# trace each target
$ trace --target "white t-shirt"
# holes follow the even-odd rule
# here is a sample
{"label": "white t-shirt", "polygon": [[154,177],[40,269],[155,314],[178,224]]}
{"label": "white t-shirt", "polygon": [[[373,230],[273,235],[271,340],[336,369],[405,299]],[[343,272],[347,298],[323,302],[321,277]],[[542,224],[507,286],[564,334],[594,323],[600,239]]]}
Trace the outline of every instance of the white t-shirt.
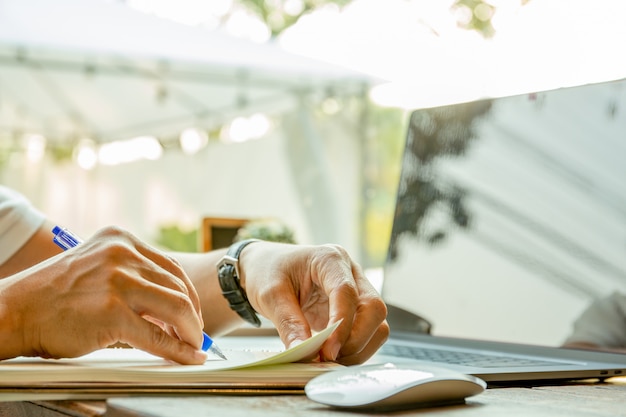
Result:
{"label": "white t-shirt", "polygon": [[618,292],[614,292],[610,296],[596,300],[588,307],[574,323],[572,333],[565,342],[567,343],[580,342],[587,342],[594,343],[603,347],[614,348],[626,348],[626,294]]}
{"label": "white t-shirt", "polygon": [[26,243],[43,223],[45,219],[44,215],[33,207],[27,199],[22,195],[11,189],[4,186],[0,185],[0,264],[2,264],[7,260]]}

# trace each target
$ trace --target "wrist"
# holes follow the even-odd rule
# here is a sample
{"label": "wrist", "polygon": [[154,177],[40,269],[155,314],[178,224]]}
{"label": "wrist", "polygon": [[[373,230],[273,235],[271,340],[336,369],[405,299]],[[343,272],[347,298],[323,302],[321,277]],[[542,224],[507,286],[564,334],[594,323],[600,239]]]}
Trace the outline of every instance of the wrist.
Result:
{"label": "wrist", "polygon": [[10,282],[13,278],[5,278],[0,286],[0,298],[2,301],[0,304],[0,339],[2,342],[0,345],[0,359],[6,359],[25,355],[26,350],[24,345],[26,342],[24,326],[20,325],[20,321],[19,317],[21,313],[18,306],[13,305],[11,298]]}
{"label": "wrist", "polygon": [[245,247],[260,240],[256,239],[249,239],[243,241],[237,242],[230,246],[226,254],[220,260],[217,264],[218,275],[218,279],[223,295],[229,303],[230,308],[238,314],[243,319],[255,327],[259,327],[261,324],[256,312],[250,303],[247,295],[240,267],[240,256]]}

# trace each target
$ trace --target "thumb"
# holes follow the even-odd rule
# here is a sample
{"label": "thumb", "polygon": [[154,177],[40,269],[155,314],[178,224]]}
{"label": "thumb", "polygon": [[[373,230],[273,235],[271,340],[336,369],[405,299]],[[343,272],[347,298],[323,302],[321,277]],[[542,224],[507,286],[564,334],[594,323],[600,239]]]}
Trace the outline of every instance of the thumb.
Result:
{"label": "thumb", "polygon": [[283,299],[277,307],[273,311],[271,317],[268,317],[274,324],[284,345],[288,348],[293,347],[311,337],[311,330],[309,324],[302,311],[299,304],[293,295]]}

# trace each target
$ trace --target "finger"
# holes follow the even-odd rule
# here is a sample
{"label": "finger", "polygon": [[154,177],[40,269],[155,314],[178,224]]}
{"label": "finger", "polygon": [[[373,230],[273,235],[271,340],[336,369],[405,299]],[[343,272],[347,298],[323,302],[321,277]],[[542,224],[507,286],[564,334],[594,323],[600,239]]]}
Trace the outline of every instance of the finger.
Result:
{"label": "finger", "polygon": [[200,316],[200,298],[191,280],[183,269],[179,262],[174,258],[165,253],[155,249],[139,240],[133,236],[133,243],[137,251],[160,267],[166,270],[178,279],[184,285],[184,290],[187,294],[192,302],[198,313]]}
{"label": "finger", "polygon": [[190,300],[187,295],[155,284],[145,279],[135,284],[137,288],[132,288],[128,291],[123,292],[124,301],[140,316],[149,316],[152,321],[164,324],[164,328],[171,326],[180,339],[195,348],[200,348],[202,344],[202,324]]}
{"label": "finger", "polygon": [[286,291],[278,297],[274,297],[274,302],[280,298],[280,302],[275,304],[274,308],[268,317],[274,324],[284,345],[288,348],[311,337],[311,331],[310,326],[303,313],[293,291]]}
{"label": "finger", "polygon": [[162,322],[148,315],[142,315],[141,317],[157,326],[167,333],[169,335],[180,340],[181,340],[181,338],[178,334],[175,328],[168,324]]}
{"label": "finger", "polygon": [[134,347],[145,351],[157,356],[174,361],[181,364],[201,364],[205,362],[207,357],[206,353],[170,335],[158,326],[140,317],[135,314],[129,313],[130,320],[127,320],[120,330],[122,333],[120,337],[120,341]]}
{"label": "finger", "polygon": [[[199,297],[194,286],[178,262],[164,253],[146,244],[134,236],[133,234],[115,226],[111,226],[100,230],[94,240],[97,241],[110,241],[114,247],[121,249],[125,246],[126,250],[118,254],[126,261],[128,261],[130,253],[136,253],[135,259],[139,269],[145,278],[154,280],[160,277],[154,274],[153,270],[163,269],[169,272],[168,279],[159,281],[158,284],[186,293],[192,302],[200,318],[201,317]],[[155,266],[152,270],[149,266]],[[122,245],[124,241],[127,245]],[[150,261],[146,263],[146,259]]]}
{"label": "finger", "polygon": [[198,318],[202,321],[201,309],[198,294],[190,280],[184,272],[179,276],[175,275],[165,268],[163,268],[159,265],[151,262],[146,263],[141,261],[136,269],[139,275],[143,278],[157,285],[168,288],[174,291],[179,292],[187,296],[190,300]]}
{"label": "finger", "polygon": [[387,308],[375,289],[362,273],[361,269],[355,264],[353,270],[359,291],[359,297],[358,306],[350,332],[350,336],[341,347],[339,356],[349,354],[352,352],[360,352],[369,344],[371,339],[380,329],[381,324],[385,321],[387,314]]}
{"label": "finger", "polygon": [[367,343],[361,350],[355,351],[350,351],[346,349],[342,349],[336,361],[346,366],[360,364],[364,362],[376,353],[388,338],[389,334],[389,328],[388,323],[385,321],[380,324],[377,330]]}
{"label": "finger", "polygon": [[337,358],[340,348],[350,336],[359,301],[358,291],[352,270],[352,266],[343,256],[338,260],[336,258],[332,261],[326,263],[321,271],[321,284],[329,299],[329,325],[343,319],[343,321],[323,345],[321,353],[323,360],[329,361],[333,361]]}

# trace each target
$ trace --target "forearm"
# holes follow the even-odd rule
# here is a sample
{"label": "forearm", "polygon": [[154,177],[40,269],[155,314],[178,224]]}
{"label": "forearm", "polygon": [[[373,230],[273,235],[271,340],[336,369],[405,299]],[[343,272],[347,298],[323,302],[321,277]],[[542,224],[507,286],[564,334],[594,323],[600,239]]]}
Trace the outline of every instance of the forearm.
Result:
{"label": "forearm", "polygon": [[63,251],[53,243],[51,230],[53,225],[47,220],[22,247],[22,248],[4,263],[0,265],[0,278],[10,276],[37,264]]}
{"label": "forearm", "polygon": [[26,353],[20,344],[24,336],[20,327],[18,317],[15,310],[15,306],[12,303],[11,290],[11,286],[16,279],[15,277],[0,280],[0,300],[3,300],[0,304],[0,339],[3,343],[0,343],[0,360],[14,357],[22,355]]}

